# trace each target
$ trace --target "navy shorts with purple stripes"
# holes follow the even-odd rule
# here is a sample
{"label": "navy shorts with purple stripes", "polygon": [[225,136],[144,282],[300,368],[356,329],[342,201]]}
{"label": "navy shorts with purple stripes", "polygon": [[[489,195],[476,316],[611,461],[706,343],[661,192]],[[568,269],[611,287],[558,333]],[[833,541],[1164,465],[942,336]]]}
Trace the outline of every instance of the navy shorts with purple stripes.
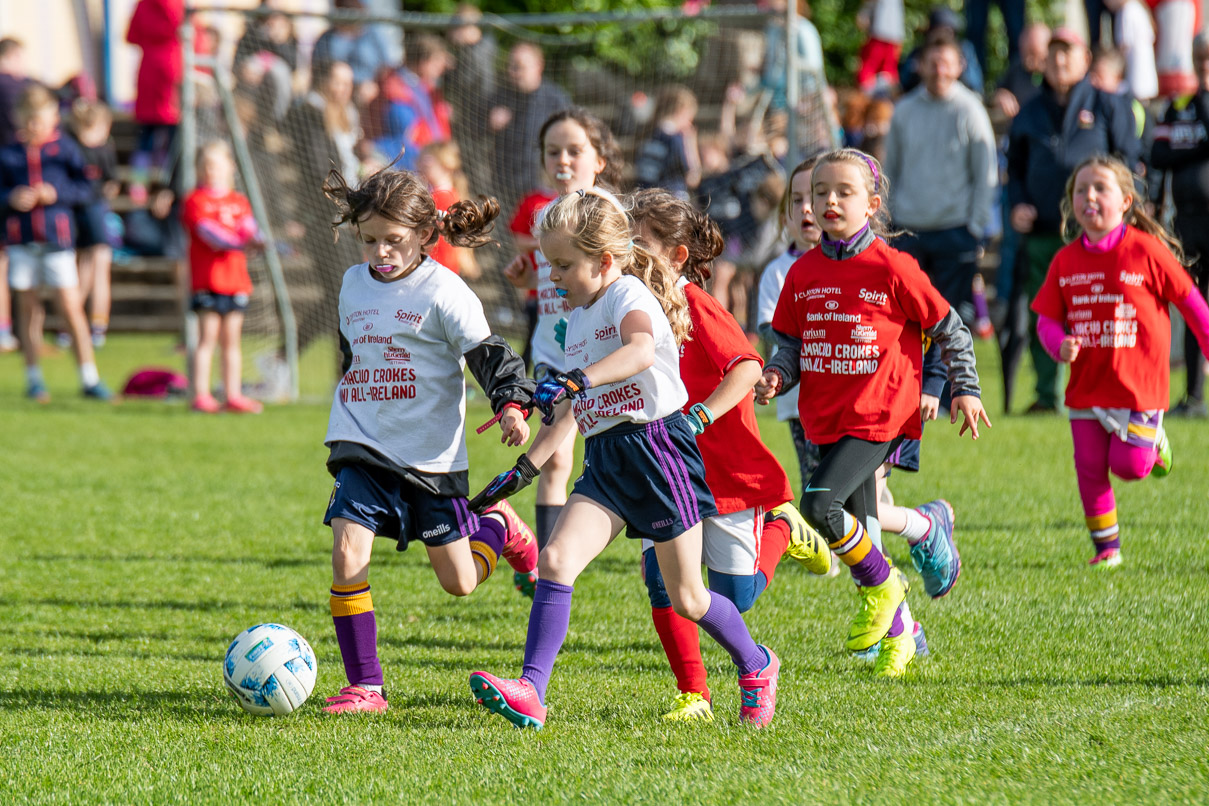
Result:
{"label": "navy shorts with purple stripes", "polygon": [[411,540],[418,540],[428,546],[445,545],[478,532],[480,519],[470,509],[466,498],[435,495],[406,482],[388,471],[373,467],[346,465],[338,471],[323,523],[329,526],[333,518],[344,518],[363,525],[376,535],[398,540],[397,550],[404,551]]}
{"label": "navy shorts with purple stripes", "polygon": [[615,426],[586,440],[583,473],[575,482],[573,493],[592,499],[618,515],[627,525],[627,537],[662,542],[675,538],[706,518],[717,514],[714,498],[705,481],[705,468],[692,430],[683,414],[676,412],[663,419],[648,423],[627,423]]}

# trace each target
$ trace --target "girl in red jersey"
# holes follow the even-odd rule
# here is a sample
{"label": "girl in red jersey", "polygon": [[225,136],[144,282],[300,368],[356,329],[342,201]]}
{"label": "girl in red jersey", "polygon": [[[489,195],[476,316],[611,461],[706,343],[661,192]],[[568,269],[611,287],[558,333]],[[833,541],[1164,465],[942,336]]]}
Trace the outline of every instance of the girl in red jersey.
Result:
{"label": "girl in red jersey", "polygon": [[[536,316],[527,357],[532,361],[534,378],[540,382],[564,369],[563,349],[556,336],[556,324],[570,315],[571,307],[558,295],[550,276],[550,264],[537,246],[535,228],[546,205],[559,196],[599,186],[614,189],[620,184],[623,164],[621,153],[608,127],[585,109],[575,107],[556,112],[544,122],[538,137],[544,169],[554,192],[536,191],[523,200],[510,226],[518,244],[526,253],[518,256],[505,270],[506,277],[520,288],[536,288]],[[540,545],[544,547],[567,499],[567,485],[573,469],[574,437],[570,436],[555,452],[543,470],[536,489],[535,531]],[[532,596],[535,579],[517,577],[517,587]]]}
{"label": "girl in red jersey", "polygon": [[1071,419],[1075,469],[1086,520],[1095,551],[1089,563],[1098,568],[1116,567],[1121,561],[1117,515],[1109,472],[1127,480],[1166,475],[1171,469],[1171,451],[1161,422],[1169,401],[1170,325],[1167,304],[1175,303],[1204,351],[1209,345],[1209,309],[1181,264],[1181,245],[1136,203],[1131,170],[1113,157],[1093,157],[1082,162],[1068,180],[1062,205],[1064,232],[1072,217],[1083,233],[1057,253],[1031,308],[1040,316],[1037,329],[1040,342],[1055,359],[1071,365],[1065,401]]}
{"label": "girl in red jersey", "polygon": [[252,289],[244,250],[259,245],[261,236],[248,200],[234,189],[235,166],[228,145],[214,140],[200,149],[198,157],[198,187],[184,199],[182,221],[190,237],[191,307],[199,316],[199,339],[194,355],[193,380],[195,393],[191,409],[205,413],[217,413],[221,407],[211,393],[211,367],[216,347],[221,353],[222,378],[226,395],[226,410],[241,413],[260,413],[262,404],[243,395],[241,339],[243,318]]}
{"label": "girl in red jersey", "polygon": [[[703,289],[713,261],[725,246],[719,227],[707,216],[663,189],[648,189],[630,196],[636,243],[661,256],[680,274],[678,285],[685,291],[693,337],[681,345],[679,369],[689,397],[685,408],[704,462],[707,484],[714,495],[718,514],[704,519],[702,561],[708,567],[709,589],[732,600],[740,612],[746,612],[771,582],[778,562],[786,551],[815,574],[827,573],[832,558],[819,535],[807,525],[791,502],[792,493],[786,473],[760,438],[751,390],[760,377],[763,362],[732,315]],[[653,621],[681,691],[667,719],[713,718],[696,624],[674,613],[656,560],[653,542],[643,540],[643,571],[651,602]]]}
{"label": "girl in red jersey", "polygon": [[844,149],[821,156],[812,174],[812,208],[824,234],[819,247],[807,253],[790,269],[772,324],[782,348],[768,363],[755,392],[763,403],[802,380],[800,416],[808,439],[820,446],[821,463],[804,487],[801,509],[807,521],[829,539],[832,549],[849,567],[863,601],[846,638],[847,649],[860,652],[882,642],[874,670],[881,676],[901,676],[917,650],[904,625],[900,607],[906,597],[906,581],[875,545],[864,526],[877,511],[876,470],[905,438],[921,438],[920,399],[924,333],[941,347],[953,390],[951,422],[963,413],[962,435],[968,428],[976,440],[979,420],[991,425],[982,407],[970,333],[912,258],[891,248],[876,235],[886,233],[885,183],[876,160],[854,149]]}

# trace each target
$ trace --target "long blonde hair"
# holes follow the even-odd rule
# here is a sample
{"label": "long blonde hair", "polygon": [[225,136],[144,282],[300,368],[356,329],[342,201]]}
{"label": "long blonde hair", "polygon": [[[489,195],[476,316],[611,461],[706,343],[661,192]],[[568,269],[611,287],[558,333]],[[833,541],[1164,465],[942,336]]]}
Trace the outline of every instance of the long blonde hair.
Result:
{"label": "long blonde hair", "polygon": [[1090,167],[1102,167],[1112,172],[1124,196],[1133,196],[1134,201],[1124,212],[1123,221],[1134,228],[1158,238],[1172,253],[1182,265],[1188,265],[1181,241],[1169,232],[1139,204],[1139,195],[1136,189],[1140,181],[1124,163],[1115,157],[1097,155],[1085,159],[1077,165],[1068,178],[1060,205],[1062,217],[1061,228],[1063,239],[1069,243],[1083,233],[1073,214],[1073,193],[1077,175],[1084,169]]}
{"label": "long blonde hair", "polygon": [[677,283],[680,275],[662,257],[634,243],[630,216],[620,200],[609,191],[594,187],[563,196],[546,207],[537,228],[538,237],[550,232],[559,232],[569,236],[577,248],[594,258],[609,253],[622,273],[637,277],[651,290],[666,315],[678,345],[690,339],[691,327],[687,298]]}

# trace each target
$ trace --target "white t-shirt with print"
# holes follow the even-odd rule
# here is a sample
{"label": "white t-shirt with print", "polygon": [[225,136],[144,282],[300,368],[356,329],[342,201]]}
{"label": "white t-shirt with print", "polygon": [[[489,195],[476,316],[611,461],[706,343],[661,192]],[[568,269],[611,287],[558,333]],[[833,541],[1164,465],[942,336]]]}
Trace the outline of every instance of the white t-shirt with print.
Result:
{"label": "white t-shirt with print", "polygon": [[435,474],[466,470],[464,354],[492,335],[479,299],[458,276],[427,257],[408,277],[385,283],[374,278],[367,262],[351,267],[344,276],[339,300],[340,330],[352,349],[352,366],[339,382],[334,396],[325,444],[343,441],[366,445],[401,466]]}
{"label": "white t-shirt with print", "polygon": [[538,249],[534,251],[537,273],[536,289],[537,293],[538,316],[531,342],[533,363],[549,365],[560,371],[566,369],[564,354],[555,337],[555,326],[560,319],[569,317],[572,309],[563,298],[558,296],[555,286],[551,280],[551,264]]}
{"label": "white t-shirt with print", "polygon": [[[759,282],[757,308],[757,322],[759,326],[770,325],[787,275],[790,269],[800,256],[787,251],[767,264]],[[798,418],[799,385],[775,399],[777,419],[782,422]],[[778,348],[774,338],[773,349],[774,356]]]}
{"label": "white t-shirt with print", "polygon": [[653,422],[680,410],[689,398],[679,375],[679,349],[668,321],[657,299],[639,278],[625,275],[609,285],[602,297],[588,307],[575,309],[570,313],[566,341],[566,367],[583,369],[621,348],[620,324],[630,311],[643,311],[649,316],[655,341],[655,358],[652,366],[633,376],[618,382],[593,387],[587,390],[586,399],[573,399],[573,408],[579,430],[586,438],[601,433],[615,425],[626,422]]}

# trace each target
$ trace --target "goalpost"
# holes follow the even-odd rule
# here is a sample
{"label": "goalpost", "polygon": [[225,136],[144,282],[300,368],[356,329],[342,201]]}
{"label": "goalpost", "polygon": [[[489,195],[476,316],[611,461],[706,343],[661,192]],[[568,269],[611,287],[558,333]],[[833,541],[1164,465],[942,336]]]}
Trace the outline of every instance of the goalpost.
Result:
{"label": "goalpost", "polygon": [[[191,8],[182,30],[186,64],[182,98],[182,177],[187,188],[193,186],[196,147],[216,138],[229,142],[237,159],[239,189],[248,197],[266,239],[265,250],[248,258],[256,290],[245,319],[244,349],[250,371],[260,374],[261,397],[282,400],[326,398],[338,377],[337,302],[342,273],[362,258],[349,233],[333,240],[334,208],[321,191],[322,180],[334,163],[360,174],[389,163],[397,154],[398,139],[383,131],[397,94],[408,89],[407,74],[386,72],[375,77],[376,98],[353,114],[335,102],[330,84],[311,85],[309,36],[332,25],[382,26],[416,51],[444,48],[451,63],[439,82],[470,194],[497,197],[504,210],[493,234],[500,245],[477,249],[464,275],[481,298],[494,331],[518,340],[527,333],[523,299],[500,272],[517,252],[508,225],[518,201],[540,184],[537,131],[513,131],[492,115],[509,101],[508,50],[527,42],[544,52],[544,81],[606,122],[624,153],[627,183],[633,179],[633,157],[654,129],[655,104],[664,88],[679,84],[692,92],[700,103],[695,129],[708,160],[699,203],[723,223],[737,261],[757,262],[768,245],[767,203],[784,171],[801,157],[834,146],[835,123],[824,77],[800,65],[791,11],[772,14],[753,5],[707,7],[692,17],[677,9],[565,14],[482,15],[476,18],[407,12],[387,16],[277,12],[263,8]],[[239,41],[271,15],[285,18],[300,33],[296,70],[269,54],[248,51]],[[772,77],[785,76],[780,86],[770,86],[764,64],[767,41],[774,36],[785,63]],[[205,41],[218,43],[212,54],[196,55],[193,46],[195,25],[205,29]],[[408,147],[399,162],[414,169],[417,152]]]}

